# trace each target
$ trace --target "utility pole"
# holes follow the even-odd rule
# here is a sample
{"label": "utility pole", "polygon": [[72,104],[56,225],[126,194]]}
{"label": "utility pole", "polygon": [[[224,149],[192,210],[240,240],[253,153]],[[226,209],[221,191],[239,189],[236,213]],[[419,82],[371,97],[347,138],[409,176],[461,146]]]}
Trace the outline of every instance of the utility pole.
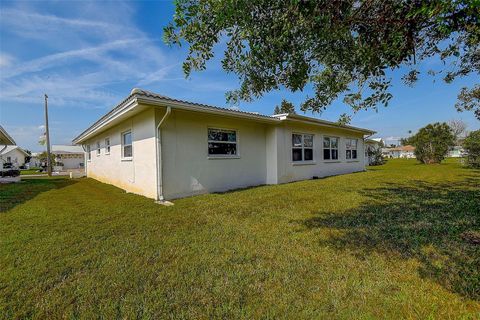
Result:
{"label": "utility pole", "polygon": [[50,145],[49,131],[48,116],[48,97],[46,93],[45,95],[45,117],[46,135],[47,155],[47,170],[48,176],[52,176],[52,166],[51,162]]}

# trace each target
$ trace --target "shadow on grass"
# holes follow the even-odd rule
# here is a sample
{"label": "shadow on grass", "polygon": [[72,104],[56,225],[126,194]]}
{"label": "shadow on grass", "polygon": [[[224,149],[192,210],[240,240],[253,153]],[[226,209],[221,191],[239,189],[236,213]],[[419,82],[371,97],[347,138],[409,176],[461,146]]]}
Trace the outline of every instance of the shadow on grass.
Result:
{"label": "shadow on grass", "polygon": [[8,211],[16,206],[34,198],[39,194],[54,189],[59,189],[76,183],[76,180],[61,178],[47,178],[39,177],[37,178],[24,178],[20,183],[0,184],[0,213]]}
{"label": "shadow on grass", "polygon": [[480,300],[480,245],[468,239],[472,234],[476,236],[480,235],[480,177],[470,175],[460,182],[449,184],[435,184],[416,181],[409,185],[386,184],[384,187],[359,191],[369,199],[361,206],[341,214],[324,215],[304,221],[306,228],[333,228],[339,230],[338,234],[329,238],[325,243],[339,250],[349,249],[360,256],[367,255],[372,251],[388,254],[398,254],[404,258],[417,258],[421,263],[419,273],[424,277],[432,279],[447,289],[468,298]]}

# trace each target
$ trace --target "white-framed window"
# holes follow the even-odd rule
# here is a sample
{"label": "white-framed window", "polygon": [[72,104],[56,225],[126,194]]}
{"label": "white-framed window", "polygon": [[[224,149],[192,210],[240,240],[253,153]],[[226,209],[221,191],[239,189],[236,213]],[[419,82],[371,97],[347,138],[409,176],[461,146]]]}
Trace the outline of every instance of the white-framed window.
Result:
{"label": "white-framed window", "polygon": [[357,139],[346,139],[346,159],[348,160],[357,159],[358,155],[357,154]]}
{"label": "white-framed window", "polygon": [[339,138],[337,137],[329,137],[327,136],[323,138],[323,159],[326,160],[338,160],[338,150]]}
{"label": "white-framed window", "polygon": [[101,146],[100,141],[97,141],[96,146],[96,155],[99,156],[100,156],[101,152]]}
{"label": "white-framed window", "polygon": [[233,157],[238,156],[238,137],[237,130],[222,129],[214,128],[208,128],[208,156],[215,157]]}
{"label": "white-framed window", "polygon": [[90,161],[91,159],[91,149],[90,145],[88,145],[86,146],[87,160]]}
{"label": "white-framed window", "polygon": [[134,157],[133,156],[133,151],[132,138],[132,134],[130,130],[129,131],[123,132],[121,136],[122,154],[122,158],[126,158],[126,159]]}
{"label": "white-framed window", "polygon": [[313,161],[313,146],[314,134],[308,134],[292,133],[292,162],[309,161]]}
{"label": "white-framed window", "polygon": [[10,156],[7,156],[7,163],[11,163],[12,161]]}
{"label": "white-framed window", "polygon": [[106,138],[105,141],[105,154],[110,154],[110,138]]}

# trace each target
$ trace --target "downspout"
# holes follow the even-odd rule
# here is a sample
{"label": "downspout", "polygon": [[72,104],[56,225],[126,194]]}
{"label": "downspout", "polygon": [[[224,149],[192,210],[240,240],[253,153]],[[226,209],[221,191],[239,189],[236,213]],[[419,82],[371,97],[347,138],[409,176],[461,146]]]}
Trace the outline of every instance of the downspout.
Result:
{"label": "downspout", "polygon": [[81,146],[84,151],[84,169],[85,177],[87,177],[87,171],[88,155],[86,153],[86,149],[84,144],[81,145]]}
{"label": "downspout", "polygon": [[166,202],[164,198],[163,191],[163,168],[162,153],[161,128],[162,125],[171,113],[171,108],[169,105],[164,115],[158,124],[156,128],[156,132],[155,133],[156,137],[157,149],[156,157],[157,177],[157,202],[163,204],[171,204]]}
{"label": "downspout", "polygon": [[3,151],[7,149],[7,145],[6,145],[0,150],[0,163],[1,161],[0,166],[1,164],[0,170],[3,171],[3,157],[1,155],[3,152]]}

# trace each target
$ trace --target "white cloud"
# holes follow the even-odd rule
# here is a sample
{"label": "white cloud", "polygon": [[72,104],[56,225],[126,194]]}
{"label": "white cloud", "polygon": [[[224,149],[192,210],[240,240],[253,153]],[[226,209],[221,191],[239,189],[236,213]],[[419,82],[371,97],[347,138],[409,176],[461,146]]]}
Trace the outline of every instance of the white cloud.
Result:
{"label": "white cloud", "polygon": [[12,56],[5,53],[0,53],[0,68],[10,67],[9,66],[13,63],[15,59]]}
{"label": "white cloud", "polygon": [[[5,54],[0,60],[3,67],[0,75],[0,101],[8,102],[38,103],[44,93],[48,93],[53,104],[76,107],[108,107],[124,96],[126,92],[112,92],[111,86],[120,83],[145,85],[157,83],[167,77],[178,63],[168,59],[159,46],[157,41],[151,39],[133,23],[132,8],[128,5],[121,3],[102,3],[81,4],[76,8],[69,8],[69,14],[75,13],[79,16],[67,17],[41,13],[40,7],[24,3],[20,4],[21,8],[4,8],[0,13],[2,32],[11,32],[22,40],[31,42],[31,47],[43,49],[35,51],[47,53],[35,58],[22,59],[13,65]],[[112,11],[114,5],[115,15],[103,14]]]}

